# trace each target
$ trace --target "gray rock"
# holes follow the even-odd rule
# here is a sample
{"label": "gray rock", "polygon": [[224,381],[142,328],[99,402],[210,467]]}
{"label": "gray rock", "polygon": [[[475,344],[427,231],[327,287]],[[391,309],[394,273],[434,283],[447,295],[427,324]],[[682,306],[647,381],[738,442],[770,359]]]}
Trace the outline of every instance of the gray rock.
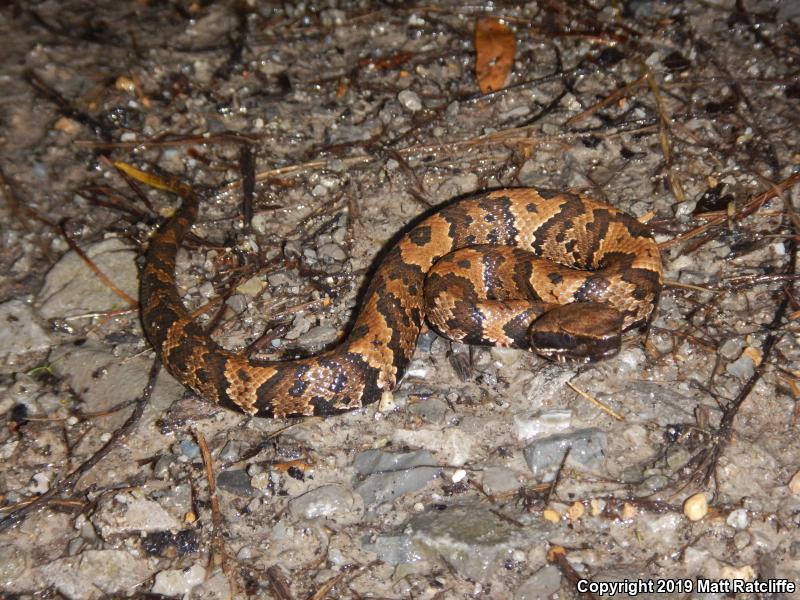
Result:
{"label": "gray rock", "polygon": [[171,467],[175,462],[176,457],[171,454],[165,454],[160,456],[159,456],[153,468],[153,475],[159,479],[165,479],[169,476]]}
{"label": "gray rock", "polygon": [[200,449],[197,443],[191,440],[185,439],[187,440],[181,440],[177,445],[178,448],[181,454],[189,459],[194,459],[200,457]]}
{"label": "gray rock", "polygon": [[250,476],[243,470],[234,469],[221,472],[217,477],[217,487],[238,496],[247,497],[254,497],[260,495],[259,491],[252,486]]}
{"label": "gray rock", "polygon": [[303,334],[310,330],[312,323],[304,314],[297,314],[292,321],[292,328],[283,336],[288,340],[296,340]]}
{"label": "gray rock", "polygon": [[360,521],[363,514],[364,507],[360,496],[354,494],[352,490],[342,485],[333,484],[317,487],[289,501],[289,508],[292,515],[301,519],[325,519],[341,524],[354,523]]}
{"label": "gray rock", "polygon": [[301,246],[299,240],[287,240],[284,246],[284,254],[287,259],[298,258],[301,256],[302,252]]}
{"label": "gray rock", "polygon": [[343,249],[337,244],[332,242],[322,245],[319,249],[320,258],[335,262],[341,262],[346,261],[347,255]]}
{"label": "gray rock", "polygon": [[219,459],[223,464],[230,464],[238,460],[244,445],[240,440],[229,440],[220,452]]}
{"label": "gray rock", "polygon": [[378,535],[374,540],[367,538],[362,541],[362,547],[366,550],[375,553],[380,560],[389,564],[396,565],[406,563],[414,563],[424,560],[424,555],[416,549],[410,538],[406,535]]}
{"label": "gray rock", "polygon": [[547,528],[530,528],[517,526],[509,520],[504,519],[482,505],[464,505],[426,512],[411,519],[406,529],[416,550],[424,554],[438,556],[463,577],[478,581],[486,580],[516,548],[526,548],[543,540],[549,535]]}
{"label": "gray rock", "polygon": [[93,524],[105,539],[115,535],[144,532],[162,531],[181,528],[181,524],[158,503],[148,499],[138,489],[130,492],[119,493],[112,497],[104,496],[92,519]]}
{"label": "gray rock", "polygon": [[45,352],[49,349],[51,342],[47,333],[37,322],[37,317],[33,309],[27,304],[19,300],[11,300],[0,305],[0,365],[7,366],[17,365],[21,359],[28,355]]}
{"label": "gray rock", "polygon": [[745,340],[737,337],[726,340],[719,348],[720,355],[729,360],[733,360],[737,358],[746,345]]}
{"label": "gray rock", "polygon": [[755,364],[751,357],[743,354],[737,359],[726,366],[726,372],[733,376],[743,380],[749,379],[753,374],[755,370]]}
{"label": "gray rock", "polygon": [[570,449],[568,462],[592,469],[599,467],[604,456],[604,452],[607,442],[607,436],[604,432],[594,428],[587,428],[564,434],[554,435],[534,441],[523,450],[524,459],[535,476],[544,476],[545,481],[552,479],[566,451]]}
{"label": "gray rock", "polygon": [[288,285],[291,281],[290,277],[284,272],[276,272],[268,275],[267,280],[270,286],[277,287],[283,285]]}
{"label": "gray rock", "polygon": [[26,557],[24,552],[16,546],[7,542],[0,547],[0,582],[7,582],[16,579],[24,573],[26,566]]}
{"label": "gray rock", "polygon": [[408,90],[402,90],[397,97],[399,102],[408,110],[414,112],[419,111],[422,107],[422,103],[419,96],[415,92]]}
{"label": "gray rock", "polygon": [[41,567],[40,572],[43,579],[70,600],[92,600],[109,595],[132,592],[152,575],[148,561],[137,558],[127,552],[120,550],[88,550],[76,556],[56,560]]}
{"label": "gray rock", "polygon": [[553,565],[547,565],[539,570],[532,576],[525,581],[516,591],[514,597],[518,600],[537,600],[549,598],[559,590],[561,586],[561,574],[557,567]]}
{"label": "gray rock", "polygon": [[554,434],[565,430],[569,428],[571,423],[572,411],[564,409],[565,410],[552,410],[534,413],[527,412],[515,414],[513,418],[514,428],[517,439],[522,440],[526,440],[541,436]]}
{"label": "gray rock", "polygon": [[225,303],[234,313],[239,314],[243,313],[247,308],[248,302],[246,297],[242,294],[234,294],[226,299]]}
{"label": "gray rock", "polygon": [[410,406],[408,410],[413,414],[428,422],[436,425],[440,425],[444,423],[446,415],[449,409],[448,405],[443,401],[437,398],[429,398],[415,403]]}
{"label": "gray rock", "polygon": [[[66,379],[74,390],[81,395],[88,411],[101,411],[110,409],[120,402],[138,397],[147,382],[150,359],[142,355],[123,359],[115,356],[99,343],[89,342],[81,346],[64,345],[51,353],[49,360],[57,375]],[[125,419],[126,414],[122,412],[109,418]]]}
{"label": "gray rock", "polygon": [[499,466],[484,468],[481,484],[486,493],[492,495],[518,489],[521,485],[517,478],[516,473],[511,469]]}
{"label": "gray rock", "polygon": [[323,325],[319,325],[310,329],[299,337],[298,341],[303,347],[320,346],[336,341],[337,331],[334,327]]}
{"label": "gray rock", "polygon": [[[106,311],[128,306],[125,301],[100,280],[79,256],[73,252],[67,252],[48,272],[43,286],[38,295],[36,304],[43,318],[64,318],[94,312]],[[131,297],[136,298],[138,294],[138,274],[135,262],[136,254],[127,243],[117,237],[88,246],[84,251],[94,264],[119,288]]]}
{"label": "gray rock", "polygon": [[356,458],[354,464],[356,471],[366,478],[355,486],[355,490],[363,499],[365,504],[369,507],[392,501],[403,494],[421,489],[442,471],[431,454],[425,451],[405,453],[390,453],[377,450],[369,450],[359,454]]}
{"label": "gray rock", "polygon": [[736,529],[743,530],[749,525],[750,521],[748,511],[740,508],[732,511],[727,517],[726,522],[728,525]]}

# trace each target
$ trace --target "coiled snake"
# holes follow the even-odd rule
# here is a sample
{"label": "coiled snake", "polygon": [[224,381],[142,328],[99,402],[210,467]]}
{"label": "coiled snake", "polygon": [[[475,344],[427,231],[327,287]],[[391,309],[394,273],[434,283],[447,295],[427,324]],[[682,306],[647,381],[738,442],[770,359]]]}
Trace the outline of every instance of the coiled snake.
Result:
{"label": "coiled snake", "polygon": [[420,221],[386,252],[366,289],[351,331],[337,347],[313,357],[290,361],[260,362],[218,346],[185,309],[175,282],[176,253],[198,214],[198,198],[182,185],[182,207],[151,238],[142,273],[140,294],[143,329],[166,368],[184,385],[203,397],[252,415],[272,417],[336,413],[364,406],[391,392],[405,373],[425,319],[438,332],[457,341],[532,349],[551,360],[591,360],[612,355],[618,350],[622,331],[647,325],[660,295],[662,268],[658,247],[642,223],[602,203],[572,194],[529,188],[504,189],[476,195],[447,204]]}

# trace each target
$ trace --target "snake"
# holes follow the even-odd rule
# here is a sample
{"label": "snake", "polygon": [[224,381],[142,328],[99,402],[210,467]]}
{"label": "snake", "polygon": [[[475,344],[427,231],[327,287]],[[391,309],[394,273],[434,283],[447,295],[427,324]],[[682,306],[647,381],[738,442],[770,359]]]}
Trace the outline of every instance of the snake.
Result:
{"label": "snake", "polygon": [[447,202],[417,219],[381,256],[369,278],[348,333],[337,346],[315,355],[291,360],[268,361],[220,346],[185,307],[176,280],[176,256],[198,215],[199,199],[186,184],[179,188],[181,207],[151,236],[140,275],[140,312],[144,333],[164,366],[181,384],[203,398],[254,416],[280,418],[341,413],[389,398],[408,368],[420,334],[427,326],[453,341],[527,349],[553,361],[592,361],[613,356],[619,349],[623,333],[636,329],[647,331],[662,288],[662,265],[659,249],[647,226],[630,215],[585,195],[537,188],[512,188],[491,190]]}

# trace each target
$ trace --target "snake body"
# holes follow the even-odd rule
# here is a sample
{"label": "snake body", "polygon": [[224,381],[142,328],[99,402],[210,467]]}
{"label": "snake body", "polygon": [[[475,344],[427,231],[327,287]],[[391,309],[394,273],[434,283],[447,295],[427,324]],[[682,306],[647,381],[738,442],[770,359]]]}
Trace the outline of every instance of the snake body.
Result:
{"label": "snake body", "polygon": [[[387,251],[371,277],[349,335],[335,348],[310,358],[262,363],[217,345],[185,309],[176,284],[175,267],[177,251],[199,212],[196,196],[184,193],[181,208],[153,235],[145,258],[140,293],[142,322],[146,336],[168,370],[185,386],[209,400],[258,416],[273,417],[332,414],[364,406],[391,392],[405,373],[425,319],[441,333],[465,342],[524,347],[532,342],[545,357],[560,358],[561,344],[573,344],[572,358],[598,358],[613,352],[621,331],[646,326],[657,303],[662,283],[662,267],[658,248],[645,226],[630,216],[600,202],[577,195],[530,188],[513,188],[484,193],[448,203],[417,223]],[[618,332],[605,334],[608,324]]]}

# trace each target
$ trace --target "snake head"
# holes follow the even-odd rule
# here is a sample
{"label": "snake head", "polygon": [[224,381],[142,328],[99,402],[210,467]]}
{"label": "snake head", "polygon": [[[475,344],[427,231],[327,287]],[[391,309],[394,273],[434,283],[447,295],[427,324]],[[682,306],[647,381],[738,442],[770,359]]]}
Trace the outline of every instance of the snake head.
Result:
{"label": "snake head", "polygon": [[610,358],[619,352],[623,322],[622,313],[604,304],[592,303],[574,303],[557,307],[546,312],[534,322],[529,333],[529,340],[532,349],[545,358],[559,362],[590,362]]}

